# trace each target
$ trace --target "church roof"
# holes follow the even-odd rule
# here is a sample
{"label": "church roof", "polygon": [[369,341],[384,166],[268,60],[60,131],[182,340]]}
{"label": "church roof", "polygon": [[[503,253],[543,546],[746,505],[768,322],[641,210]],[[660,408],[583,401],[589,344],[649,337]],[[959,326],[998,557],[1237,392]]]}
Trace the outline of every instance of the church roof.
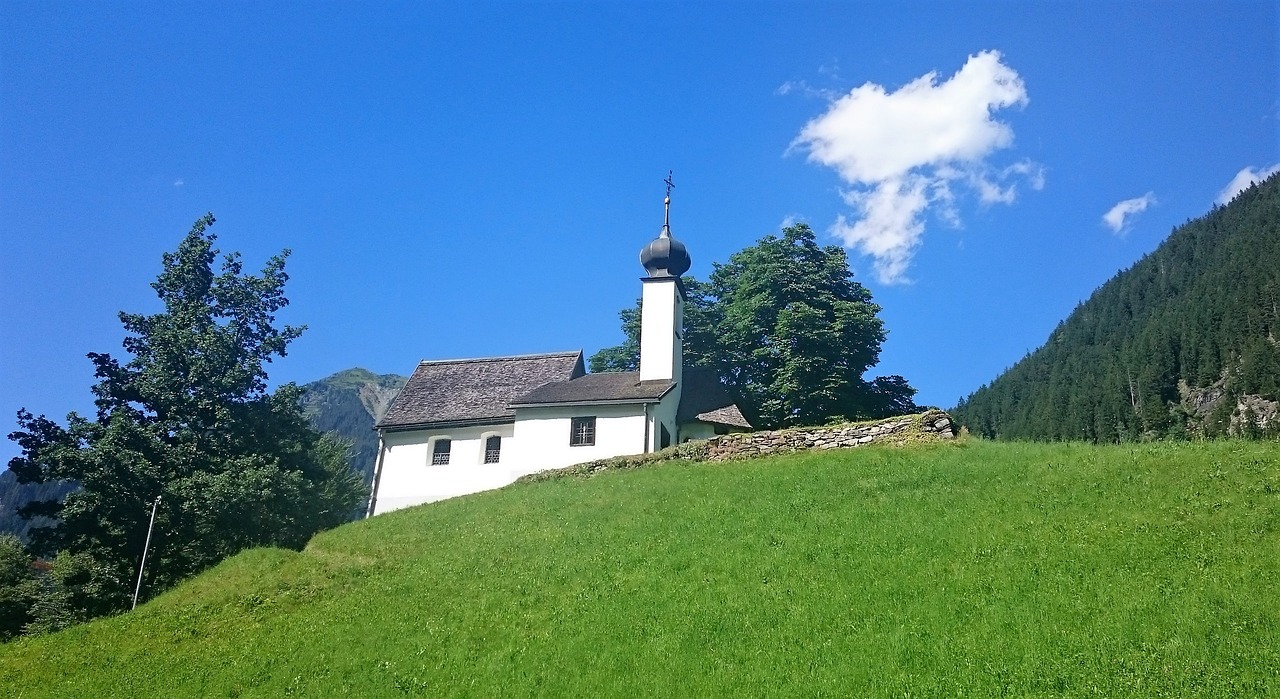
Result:
{"label": "church roof", "polygon": [[[584,375],[568,380],[546,384],[513,401],[514,407],[525,407],[603,403],[628,403],[655,402],[674,387],[674,383],[667,380],[640,381],[638,372],[605,372]],[[683,371],[683,383],[676,421],[681,424],[698,421],[752,429],[714,371],[702,368],[690,368]]]}
{"label": "church roof", "polygon": [[639,372],[602,372],[579,376],[568,380],[545,384],[514,400],[512,405],[520,407],[565,404],[603,403],[624,402],[628,403],[645,402],[656,402],[676,384],[669,380],[639,380]]}
{"label": "church roof", "polygon": [[400,429],[440,424],[457,425],[508,422],[514,420],[514,411],[509,405],[516,399],[545,384],[569,380],[585,373],[581,351],[458,360],[421,361],[376,428]]}
{"label": "church roof", "polygon": [[743,415],[713,370],[702,368],[688,368],[683,370],[683,384],[680,404],[677,411],[677,422],[681,424],[698,421],[751,429],[752,426]]}

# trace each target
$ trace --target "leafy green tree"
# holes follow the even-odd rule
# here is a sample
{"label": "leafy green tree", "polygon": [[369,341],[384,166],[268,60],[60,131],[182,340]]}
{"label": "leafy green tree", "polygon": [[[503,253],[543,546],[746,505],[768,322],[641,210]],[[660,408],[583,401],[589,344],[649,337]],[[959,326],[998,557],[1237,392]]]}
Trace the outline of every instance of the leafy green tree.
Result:
{"label": "leafy green tree", "polygon": [[[715,334],[721,308],[712,294],[711,286],[690,276],[680,279],[685,292],[683,358],[683,366],[706,367],[714,366],[719,355]],[[641,302],[638,298],[634,306],[620,311],[619,316],[624,336],[623,344],[601,349],[588,358],[590,372],[622,372],[637,371],[639,367],[640,310]]]}
{"label": "leafy green tree", "polygon": [[14,535],[0,535],[0,641],[6,641],[18,635],[32,619],[31,610],[40,593],[40,584],[36,574],[32,568],[32,560],[20,541]]}
{"label": "leafy green tree", "polygon": [[165,309],[156,315],[119,314],[127,334],[123,344],[129,358],[123,363],[107,354],[89,353],[96,371],[94,419],[70,413],[65,427],[24,410],[18,414],[19,430],[9,435],[23,450],[9,465],[21,482],[75,481],[81,485],[61,503],[51,500],[28,504],[21,514],[58,519],[58,526],[33,528],[30,539],[35,552],[67,555],[63,587],[77,619],[123,609],[132,593],[153,502],[161,497],[147,568],[146,590],[158,591],[245,548],[262,544],[299,548],[317,531],[342,523],[365,496],[363,486],[345,463],[343,446],[311,429],[299,404],[299,388],[290,384],[268,393],[266,365],[304,330],[298,326],[275,327],[275,313],[289,303],[284,295],[286,251],[270,259],[259,276],[244,273],[238,253],[225,256],[217,272],[211,214],[197,221],[175,252],[163,255],[163,271],[152,285]]}
{"label": "leafy green tree", "polygon": [[[732,256],[726,264],[716,264],[708,284],[684,277],[687,295],[684,345],[686,365],[715,368],[753,425],[766,428],[903,414],[915,410],[914,391],[900,375],[865,381],[862,374],[876,364],[886,333],[869,291],[853,279],[844,250],[837,246],[819,246],[806,223],[785,227],[781,237],[770,235]],[[638,368],[640,322],[638,306],[621,312],[625,342],[602,350],[591,357],[591,371],[628,371]]]}
{"label": "leafy green tree", "polygon": [[[625,372],[638,371],[640,348],[639,340],[640,332],[640,311],[641,301],[637,299],[635,306],[621,310],[619,315],[625,339],[622,344],[601,349],[589,357],[588,363],[590,372]],[[689,276],[682,279],[686,285],[692,280]],[[686,328],[690,325],[686,319]]]}

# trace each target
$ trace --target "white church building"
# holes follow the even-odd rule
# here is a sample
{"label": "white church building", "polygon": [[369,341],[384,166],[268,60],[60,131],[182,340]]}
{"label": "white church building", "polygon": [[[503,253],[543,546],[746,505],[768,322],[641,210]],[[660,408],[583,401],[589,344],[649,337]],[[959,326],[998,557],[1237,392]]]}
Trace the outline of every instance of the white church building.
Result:
{"label": "white church building", "polygon": [[639,258],[648,274],[642,281],[639,372],[586,373],[581,351],[484,358],[421,362],[376,427],[380,442],[368,512],[370,516],[410,506],[501,487],[525,475],[607,457],[655,451],[680,442],[752,428],[712,371],[682,368],[682,329],[685,292],[679,277],[691,267],[686,247],[671,236],[669,222],[670,199],[668,190],[665,221],[659,237],[644,247]]}

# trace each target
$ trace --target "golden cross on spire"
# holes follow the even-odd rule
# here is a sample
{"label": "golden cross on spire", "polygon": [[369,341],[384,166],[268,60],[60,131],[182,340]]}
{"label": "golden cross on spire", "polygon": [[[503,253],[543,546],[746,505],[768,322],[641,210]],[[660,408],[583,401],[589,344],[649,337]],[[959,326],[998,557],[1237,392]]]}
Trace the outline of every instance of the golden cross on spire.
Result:
{"label": "golden cross on spire", "polygon": [[670,201],[671,203],[670,192],[675,186],[672,180],[673,172],[669,170],[668,176],[664,181],[666,185],[666,195],[664,201],[664,231],[669,231],[669,223]]}

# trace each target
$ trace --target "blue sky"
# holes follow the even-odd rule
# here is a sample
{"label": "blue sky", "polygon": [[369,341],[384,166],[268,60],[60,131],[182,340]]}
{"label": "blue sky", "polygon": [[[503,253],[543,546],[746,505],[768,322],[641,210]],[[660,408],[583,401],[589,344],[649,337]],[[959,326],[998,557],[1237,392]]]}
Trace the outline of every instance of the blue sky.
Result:
{"label": "blue sky", "polygon": [[790,221],[807,221],[828,243],[848,245],[854,275],[871,289],[890,333],[875,374],[904,374],[925,403],[949,407],[1033,349],[1091,290],[1150,251],[1178,225],[1207,211],[1230,184],[1280,164],[1280,13],[1275,2],[578,3],[174,3],[6,2],[0,6],[0,425],[9,432],[18,407],[53,416],[91,411],[89,351],[121,352],[117,311],[154,312],[158,306],[148,285],[194,219],[212,210],[223,251],[241,251],[253,268],[282,248],[290,248],[287,321],[310,328],[271,369],[273,382],[313,380],[352,366],[407,375],[419,360],[584,348],[588,354],[621,340],[616,313],[639,295],[638,251],[661,229],[663,178],[674,170],[672,228],[692,253],[694,276]]}

